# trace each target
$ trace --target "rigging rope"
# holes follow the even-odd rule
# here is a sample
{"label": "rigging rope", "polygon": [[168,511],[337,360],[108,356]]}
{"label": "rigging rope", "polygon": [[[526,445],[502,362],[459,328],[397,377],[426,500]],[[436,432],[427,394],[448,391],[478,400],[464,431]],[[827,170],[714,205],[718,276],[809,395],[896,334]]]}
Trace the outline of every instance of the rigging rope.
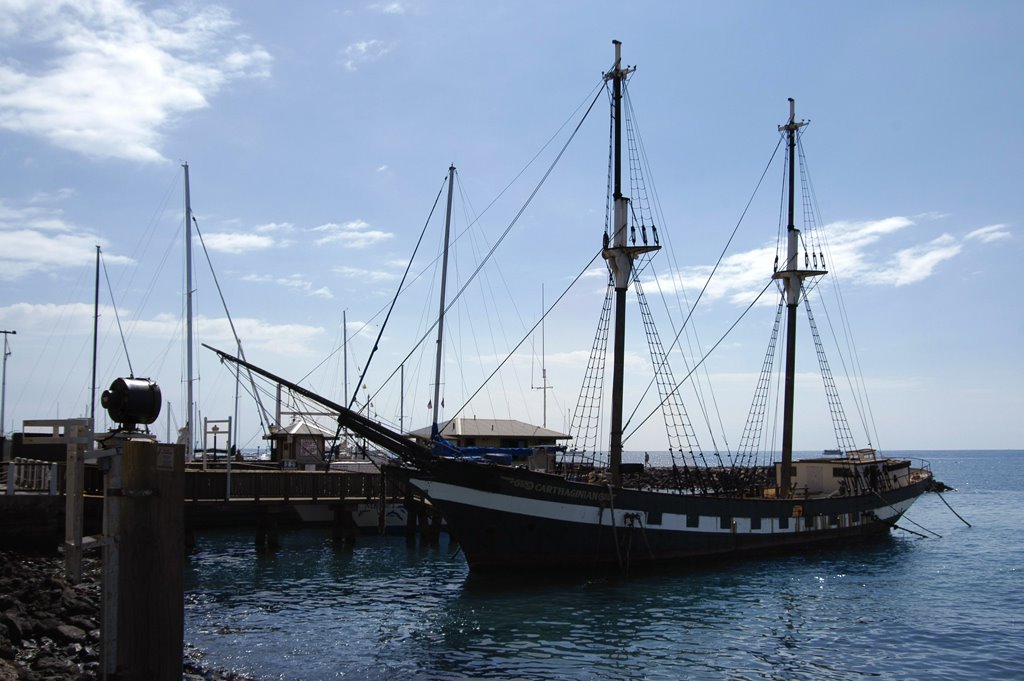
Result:
{"label": "rigging rope", "polygon": [[[444,312],[446,315],[464,293],[496,251],[525,212],[560,160],[589,115],[597,101],[599,94],[591,102],[588,108],[573,131],[526,200],[505,229],[459,290],[455,294],[445,308]],[[413,346],[407,355],[399,362],[399,366],[409,359],[426,339],[437,324],[437,320]],[[446,420],[445,426],[460,413],[472,399],[472,395],[456,414]],[[382,383],[382,387],[390,381],[399,370],[395,369]],[[473,396],[479,393],[483,386],[474,391]],[[377,395],[382,388],[378,388],[371,399]],[[522,345],[522,340],[516,347]],[[600,252],[594,258],[599,256]]]}
{"label": "rigging rope", "polygon": [[[573,439],[573,445],[563,458],[569,468],[565,473],[570,477],[577,477],[576,473],[582,473],[584,464],[597,467],[597,452],[600,440],[602,411],[601,406],[604,393],[604,383],[606,372],[607,346],[612,304],[614,297],[614,287],[609,273],[604,300],[583,380],[569,427],[569,434]],[[588,449],[592,455],[587,456]]]}
{"label": "rigging rope", "polygon": [[598,251],[580,271],[546,311],[526,333],[505,357],[470,396],[463,405],[459,407],[451,417],[446,420],[445,425],[439,429],[442,430],[463,411],[482,390],[489,381],[508,361],[540,325],[546,317],[568,293],[576,283],[588,270],[593,263],[602,255],[602,251]]}
{"label": "rigging rope", "polygon": [[[672,392],[678,391],[679,389],[690,377],[711,355],[746,315],[756,304],[761,297],[771,286],[775,280],[770,280],[751,302],[743,312],[690,371],[673,388]],[[661,407],[661,402],[653,408],[636,427],[622,437],[623,444],[644,425]],[[624,425],[623,430],[631,424],[633,414],[630,418]]]}
{"label": "rigging rope", "polygon": [[428,225],[437,206],[447,181],[447,175],[439,190],[434,203],[422,229],[413,251],[402,277],[395,295],[391,302],[384,320],[380,327],[369,356],[357,382],[355,390],[346,406],[350,409],[355,402],[359,388],[362,384],[374,356],[379,347],[379,343],[392,313],[407,276],[420,246]]}
{"label": "rigging rope", "polygon": [[135,377],[131,362],[125,337],[121,324],[116,303],[114,299],[113,292],[105,262],[101,256],[101,263],[103,267],[104,276],[106,281],[117,325],[128,365],[131,379]]}
{"label": "rigging rope", "polygon": [[[708,276],[700,292],[675,336],[666,354],[666,358],[678,344],[681,334],[688,324],[723,260],[745,217],[770,167],[781,144],[781,139],[777,144],[757,184],[732,231],[715,264]],[[655,383],[657,377],[652,377],[629,417],[625,420],[624,431],[639,409],[641,403]],[[694,368],[695,369],[707,358],[707,354]],[[758,296],[762,295],[768,287],[767,285]],[[693,373],[692,369],[687,375],[687,379]],[[641,424],[650,418],[650,413]],[[735,327],[735,322],[728,331]],[[715,346],[722,341],[724,336]],[[745,315],[746,310],[740,318]],[[655,408],[660,408],[660,404]]]}

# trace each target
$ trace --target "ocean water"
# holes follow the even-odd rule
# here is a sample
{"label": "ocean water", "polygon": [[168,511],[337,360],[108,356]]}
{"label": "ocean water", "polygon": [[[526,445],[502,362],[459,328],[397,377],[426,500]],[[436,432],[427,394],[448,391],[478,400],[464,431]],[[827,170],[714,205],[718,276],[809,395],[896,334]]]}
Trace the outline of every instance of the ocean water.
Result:
{"label": "ocean water", "polygon": [[[564,579],[470,578],[464,559],[442,538],[440,547],[408,547],[402,537],[363,537],[353,549],[334,549],[325,530],[305,529],[283,534],[279,552],[257,554],[250,532],[200,534],[186,573],[186,642],[202,652],[209,667],[242,671],[259,679],[303,680],[564,679],[759,679],[784,681],[834,679],[1024,679],[1024,451],[907,452],[929,461],[937,478],[957,491],[923,496],[900,524],[918,534],[899,531],[876,543],[797,556],[722,564],[623,578],[566,575]],[[973,526],[967,527],[943,502],[943,498]]]}

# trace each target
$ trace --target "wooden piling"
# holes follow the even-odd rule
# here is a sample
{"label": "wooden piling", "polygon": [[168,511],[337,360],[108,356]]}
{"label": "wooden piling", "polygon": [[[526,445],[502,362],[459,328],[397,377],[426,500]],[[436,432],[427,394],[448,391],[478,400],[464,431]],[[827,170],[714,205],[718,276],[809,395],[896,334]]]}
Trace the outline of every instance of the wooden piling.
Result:
{"label": "wooden piling", "polygon": [[108,677],[121,681],[179,681],[182,675],[183,623],[184,512],[184,448],[180,446],[158,445],[152,441],[132,440],[124,442],[119,507],[119,552],[117,574],[117,640],[103,643],[116,646],[116,672]]}
{"label": "wooden piling", "polygon": [[405,493],[404,505],[406,512],[406,527],[405,534],[407,543],[415,543],[416,537],[417,510],[413,500],[412,490],[407,487]]}
{"label": "wooden piling", "polygon": [[358,529],[352,514],[352,507],[340,504],[333,507],[332,539],[337,546],[355,545]]}

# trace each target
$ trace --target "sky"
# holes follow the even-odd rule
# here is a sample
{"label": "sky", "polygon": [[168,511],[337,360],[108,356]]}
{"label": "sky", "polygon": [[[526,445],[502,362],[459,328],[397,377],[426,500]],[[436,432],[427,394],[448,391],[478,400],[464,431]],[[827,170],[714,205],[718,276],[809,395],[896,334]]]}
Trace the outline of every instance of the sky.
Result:
{"label": "sky", "polygon": [[[692,303],[737,224],[736,235],[692,317],[689,363],[715,348],[698,371],[714,390],[685,408],[698,425],[720,423],[701,448],[736,448],[771,331],[774,302],[759,301],[728,336],[726,332],[770,278],[778,228],[781,169],[777,159],[744,215],[788,116],[787,97],[795,98],[816,205],[844,302],[841,315],[816,318],[820,328],[849,317],[855,353],[829,357],[834,372],[856,364],[868,399],[843,397],[860,444],[895,450],[1024,448],[1024,442],[1021,182],[1024,6],[1016,2],[638,2],[486,2],[468,1],[141,3],[124,0],[0,1],[0,329],[9,331],[3,431],[19,431],[23,420],[86,416],[90,412],[96,246],[102,249],[97,381],[100,392],[119,376],[148,377],[160,384],[165,405],[153,429],[162,436],[185,422],[183,164],[188,162],[193,215],[196,341],[234,351],[228,314],[250,361],[341,402],[346,388],[377,418],[412,429],[429,424],[435,345],[429,331],[436,315],[445,196],[431,213],[451,164],[456,166],[448,295],[467,287],[446,318],[442,414],[529,420],[565,432],[588,360],[607,276],[597,254],[605,221],[608,121],[601,76],[613,62],[612,39],[622,40],[623,60],[636,68],[627,86],[660,210],[656,220],[666,246],[643,276],[648,297],[682,283]],[[812,343],[801,326],[796,449],[812,451],[835,446]],[[201,418],[234,418],[235,381],[208,350],[197,347],[195,389]],[[635,311],[629,326],[627,413],[640,400],[651,364]],[[254,402],[242,388],[237,414],[239,446],[263,446]],[[468,407],[460,407],[579,273],[580,280]],[[664,431],[650,422],[627,439],[626,450],[664,450]],[[361,385],[358,381],[407,264],[410,273]],[[547,179],[543,177],[595,95],[598,101]],[[497,242],[479,278],[471,273]]]}

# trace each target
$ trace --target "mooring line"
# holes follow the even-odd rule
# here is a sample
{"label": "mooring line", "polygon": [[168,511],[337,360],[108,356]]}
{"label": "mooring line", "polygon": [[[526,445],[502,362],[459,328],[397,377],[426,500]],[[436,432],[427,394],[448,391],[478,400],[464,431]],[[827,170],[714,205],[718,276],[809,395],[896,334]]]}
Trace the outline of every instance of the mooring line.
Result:
{"label": "mooring line", "polygon": [[928,539],[929,537],[921,533],[894,524],[894,528],[907,532],[922,538]]}
{"label": "mooring line", "polygon": [[970,523],[963,518],[960,514],[955,511],[952,507],[944,498],[940,492],[935,491],[935,493],[956,517],[969,527],[973,527]]}
{"label": "mooring line", "polygon": [[[929,529],[914,521],[899,511],[879,493],[875,489],[874,494],[880,499],[891,509],[904,519],[913,524],[920,529],[933,535],[937,538],[943,538],[940,534]],[[895,526],[894,522],[893,526]]]}

